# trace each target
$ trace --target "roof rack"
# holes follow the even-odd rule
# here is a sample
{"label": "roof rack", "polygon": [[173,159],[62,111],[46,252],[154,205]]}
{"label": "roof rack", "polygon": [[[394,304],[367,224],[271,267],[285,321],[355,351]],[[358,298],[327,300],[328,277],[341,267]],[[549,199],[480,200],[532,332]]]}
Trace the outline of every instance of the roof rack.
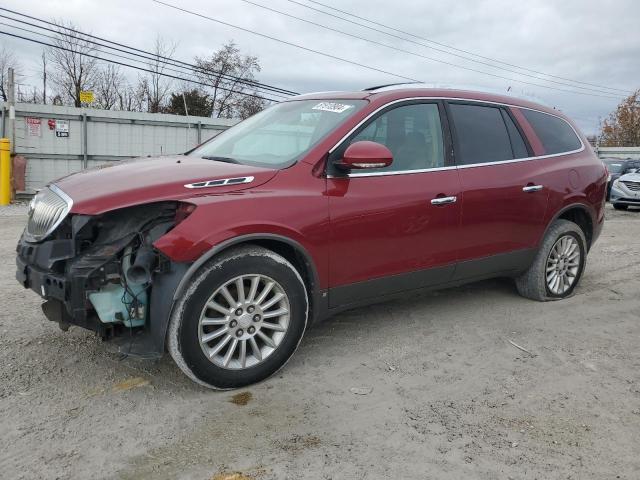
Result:
{"label": "roof rack", "polygon": [[375,86],[370,87],[362,89],[362,91],[374,91],[383,88],[398,86],[404,85],[419,84],[423,82],[413,81],[415,82],[400,82],[396,83],[386,84]]}
{"label": "roof rack", "polygon": [[467,84],[469,85],[461,84],[457,85],[433,83],[421,82],[401,82],[367,88],[362,91],[377,92],[392,91],[398,89],[405,88],[409,89],[414,88],[420,88],[444,90],[462,90],[496,94],[527,100],[551,107],[548,103],[537,97],[526,93],[516,93],[509,87],[506,91],[499,88]]}

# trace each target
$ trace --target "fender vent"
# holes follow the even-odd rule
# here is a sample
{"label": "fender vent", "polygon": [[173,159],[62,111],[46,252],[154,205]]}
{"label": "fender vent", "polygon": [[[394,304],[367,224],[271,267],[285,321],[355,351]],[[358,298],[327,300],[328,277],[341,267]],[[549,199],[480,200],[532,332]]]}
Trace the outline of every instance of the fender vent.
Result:
{"label": "fender vent", "polygon": [[199,182],[183,185],[187,188],[194,189],[201,188],[216,187],[232,185],[251,183],[254,179],[253,175],[246,177],[239,177],[223,179],[219,179]]}

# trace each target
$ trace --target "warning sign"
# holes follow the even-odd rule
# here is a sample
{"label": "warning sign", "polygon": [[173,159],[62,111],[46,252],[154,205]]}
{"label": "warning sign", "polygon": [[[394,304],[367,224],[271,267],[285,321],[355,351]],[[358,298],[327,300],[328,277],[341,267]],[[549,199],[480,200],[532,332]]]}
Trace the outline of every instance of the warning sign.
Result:
{"label": "warning sign", "polygon": [[92,103],[94,100],[94,95],[92,91],[81,91],[80,94],[80,99],[81,103]]}
{"label": "warning sign", "polygon": [[55,122],[55,131],[56,137],[69,137],[69,121],[67,120],[58,120],[58,118]]}
{"label": "warning sign", "polygon": [[25,119],[28,135],[30,136],[41,137],[41,125],[42,123],[40,118],[30,117],[25,117]]}

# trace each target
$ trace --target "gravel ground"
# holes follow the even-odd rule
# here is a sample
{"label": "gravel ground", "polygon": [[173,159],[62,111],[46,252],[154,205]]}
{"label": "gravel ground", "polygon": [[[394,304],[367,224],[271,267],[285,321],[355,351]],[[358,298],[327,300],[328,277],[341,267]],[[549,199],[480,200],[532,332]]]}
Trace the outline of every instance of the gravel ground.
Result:
{"label": "gravel ground", "polygon": [[[640,212],[607,212],[608,220],[601,238],[590,254],[586,273],[574,296],[564,301],[542,304],[519,298],[510,280],[495,280],[347,312],[309,331],[291,362],[275,378],[239,392],[214,392],[202,389],[185,378],[167,357],[156,363],[124,359],[81,328],[64,333],[42,316],[38,295],[22,289],[14,280],[14,246],[25,220],[24,209],[13,216],[0,212],[0,287],[3,293],[0,326],[0,471],[5,479],[92,478],[145,479],[421,479],[638,479],[640,462]],[[512,345],[509,340],[525,348],[530,355]]]}

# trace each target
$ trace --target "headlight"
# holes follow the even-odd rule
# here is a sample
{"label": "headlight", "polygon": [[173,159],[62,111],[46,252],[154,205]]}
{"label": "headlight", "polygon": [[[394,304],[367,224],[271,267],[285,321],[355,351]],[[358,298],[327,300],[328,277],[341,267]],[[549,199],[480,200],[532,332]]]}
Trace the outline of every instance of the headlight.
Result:
{"label": "headlight", "polygon": [[613,188],[615,188],[619,190],[621,189],[621,185],[619,179],[617,179],[613,182],[612,187]]}

